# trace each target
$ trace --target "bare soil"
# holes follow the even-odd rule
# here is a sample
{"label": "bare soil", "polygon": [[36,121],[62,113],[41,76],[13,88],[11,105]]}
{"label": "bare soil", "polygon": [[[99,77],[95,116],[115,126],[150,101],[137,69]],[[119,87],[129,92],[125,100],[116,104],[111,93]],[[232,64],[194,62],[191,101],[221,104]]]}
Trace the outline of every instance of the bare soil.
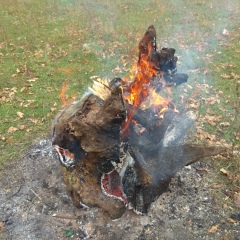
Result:
{"label": "bare soil", "polygon": [[162,195],[152,204],[150,212],[145,216],[140,216],[128,210],[120,219],[113,221],[99,209],[95,208],[78,209],[73,206],[62,179],[59,162],[56,154],[52,149],[50,140],[43,139],[29,149],[25,156],[4,169],[0,177],[0,195],[1,199],[0,206],[0,239],[16,239],[20,240],[32,239],[101,239],[108,240],[132,239],[136,240],[153,239],[240,239],[240,227],[239,222],[229,220],[231,214],[237,214],[236,209],[223,208],[221,204],[215,202],[211,187],[211,181],[214,171],[207,160],[184,168],[172,181],[168,191]]}

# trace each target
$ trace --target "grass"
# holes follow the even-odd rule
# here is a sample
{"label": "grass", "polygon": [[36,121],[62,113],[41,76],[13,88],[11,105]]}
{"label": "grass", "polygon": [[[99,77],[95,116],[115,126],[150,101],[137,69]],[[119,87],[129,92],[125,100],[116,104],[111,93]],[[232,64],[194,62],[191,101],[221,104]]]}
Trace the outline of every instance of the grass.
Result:
{"label": "grass", "polygon": [[[0,147],[1,151],[0,162],[0,168],[15,159],[19,159],[33,141],[39,138],[49,136],[51,131],[51,123],[56,113],[61,107],[59,96],[63,85],[69,84],[66,93],[69,102],[79,97],[91,83],[90,77],[95,75],[108,78],[128,76],[128,72],[137,57],[137,48],[138,42],[149,25],[154,24],[158,37],[157,42],[162,47],[167,46],[176,48],[179,59],[179,72],[189,72],[189,85],[193,87],[185,96],[199,101],[200,105],[196,110],[199,115],[199,125],[206,131],[220,139],[232,144],[239,149],[239,138],[236,134],[239,130],[239,89],[236,88],[240,73],[240,39],[238,23],[240,19],[240,4],[238,0],[185,1],[135,1],[119,0],[115,1],[99,0],[93,2],[81,0],[45,0],[39,1],[31,0],[0,0],[0,60],[1,64],[0,81]],[[231,165],[231,170],[237,176],[239,167],[239,159],[235,157],[226,162],[216,162],[218,169]],[[222,115],[221,121],[212,126],[205,118],[207,114],[213,116]],[[219,96],[220,103],[208,104],[206,99]],[[174,91],[180,96],[185,86]],[[221,126],[221,122],[229,122],[231,126]],[[229,36],[223,34],[224,29],[229,30]]]}

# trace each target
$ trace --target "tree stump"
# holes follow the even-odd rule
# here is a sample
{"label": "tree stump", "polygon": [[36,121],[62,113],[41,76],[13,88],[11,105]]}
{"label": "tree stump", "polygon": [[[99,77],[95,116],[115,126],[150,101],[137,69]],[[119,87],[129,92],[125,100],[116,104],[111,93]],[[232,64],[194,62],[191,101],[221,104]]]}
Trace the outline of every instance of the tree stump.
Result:
{"label": "tree stump", "polygon": [[151,103],[143,108],[142,104],[149,101],[152,91],[159,92],[164,88],[169,86],[169,83],[176,86],[187,81],[188,76],[182,73],[178,74],[176,68],[177,59],[174,55],[176,49],[170,48],[164,48],[158,53],[156,46],[156,33],[154,27],[150,26],[139,44],[139,52],[138,71],[134,82],[127,83],[118,78],[111,81],[108,86],[101,85],[103,90],[87,96],[63,108],[54,119],[52,144],[58,153],[61,164],[64,181],[75,206],[93,206],[98,207],[109,214],[111,218],[120,218],[127,208],[141,214],[146,214],[149,210],[151,203],[166,191],[172,177],[182,168],[204,157],[218,154],[225,150],[223,147],[185,144],[184,140],[190,127],[194,125],[196,117],[194,113],[190,111],[177,112],[175,107],[171,101],[165,100],[156,106]]}

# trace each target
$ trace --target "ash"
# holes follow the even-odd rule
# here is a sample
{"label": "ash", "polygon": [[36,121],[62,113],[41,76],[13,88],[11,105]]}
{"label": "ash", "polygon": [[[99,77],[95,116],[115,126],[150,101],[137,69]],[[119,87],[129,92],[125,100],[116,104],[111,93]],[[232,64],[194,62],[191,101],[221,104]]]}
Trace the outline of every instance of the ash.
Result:
{"label": "ash", "polygon": [[[99,209],[95,208],[86,208],[78,209],[73,206],[63,182],[60,170],[60,165],[57,155],[53,151],[50,140],[46,139],[40,141],[29,150],[23,158],[12,163],[11,165],[4,169],[1,175],[0,190],[0,239],[17,239],[21,240],[32,239],[67,239],[66,230],[71,233],[71,239],[102,239],[106,240],[115,239],[132,239],[137,240],[150,239],[239,239],[240,233],[240,227],[238,223],[230,223],[227,220],[231,213],[215,204],[213,195],[211,193],[211,177],[212,171],[211,166],[205,163],[196,163],[191,166],[185,168],[177,174],[172,180],[168,191],[159,197],[152,205],[148,215],[140,216],[128,210],[120,219],[113,221]],[[214,225],[218,225],[217,231],[213,233],[207,232]],[[205,173],[198,170],[204,168],[209,172]]]}

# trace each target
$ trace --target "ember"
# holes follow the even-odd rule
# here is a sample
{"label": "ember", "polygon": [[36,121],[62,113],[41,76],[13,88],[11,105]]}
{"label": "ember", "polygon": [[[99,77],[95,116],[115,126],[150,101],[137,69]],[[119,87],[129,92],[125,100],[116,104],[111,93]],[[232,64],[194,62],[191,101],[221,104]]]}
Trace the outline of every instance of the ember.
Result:
{"label": "ember", "polygon": [[176,50],[172,48],[164,48],[157,52],[156,35],[155,28],[150,26],[139,44],[139,59],[137,65],[136,74],[132,82],[117,78],[108,83],[100,80],[96,81],[92,89],[95,94],[90,94],[78,101],[64,107],[55,118],[52,143],[59,155],[64,179],[74,204],[78,207],[82,205],[97,206],[106,212],[113,218],[118,218],[123,214],[126,208],[131,209],[137,213],[143,214],[148,212],[152,202],[166,190],[172,177],[183,167],[204,157],[214,155],[224,151],[222,147],[185,144],[183,142],[187,134],[187,130],[194,124],[196,116],[192,111],[183,111],[179,113],[171,99],[160,96],[158,92],[165,91],[169,92],[170,86],[177,86],[187,81],[188,76],[183,73],[177,73],[177,59],[174,55]]}

